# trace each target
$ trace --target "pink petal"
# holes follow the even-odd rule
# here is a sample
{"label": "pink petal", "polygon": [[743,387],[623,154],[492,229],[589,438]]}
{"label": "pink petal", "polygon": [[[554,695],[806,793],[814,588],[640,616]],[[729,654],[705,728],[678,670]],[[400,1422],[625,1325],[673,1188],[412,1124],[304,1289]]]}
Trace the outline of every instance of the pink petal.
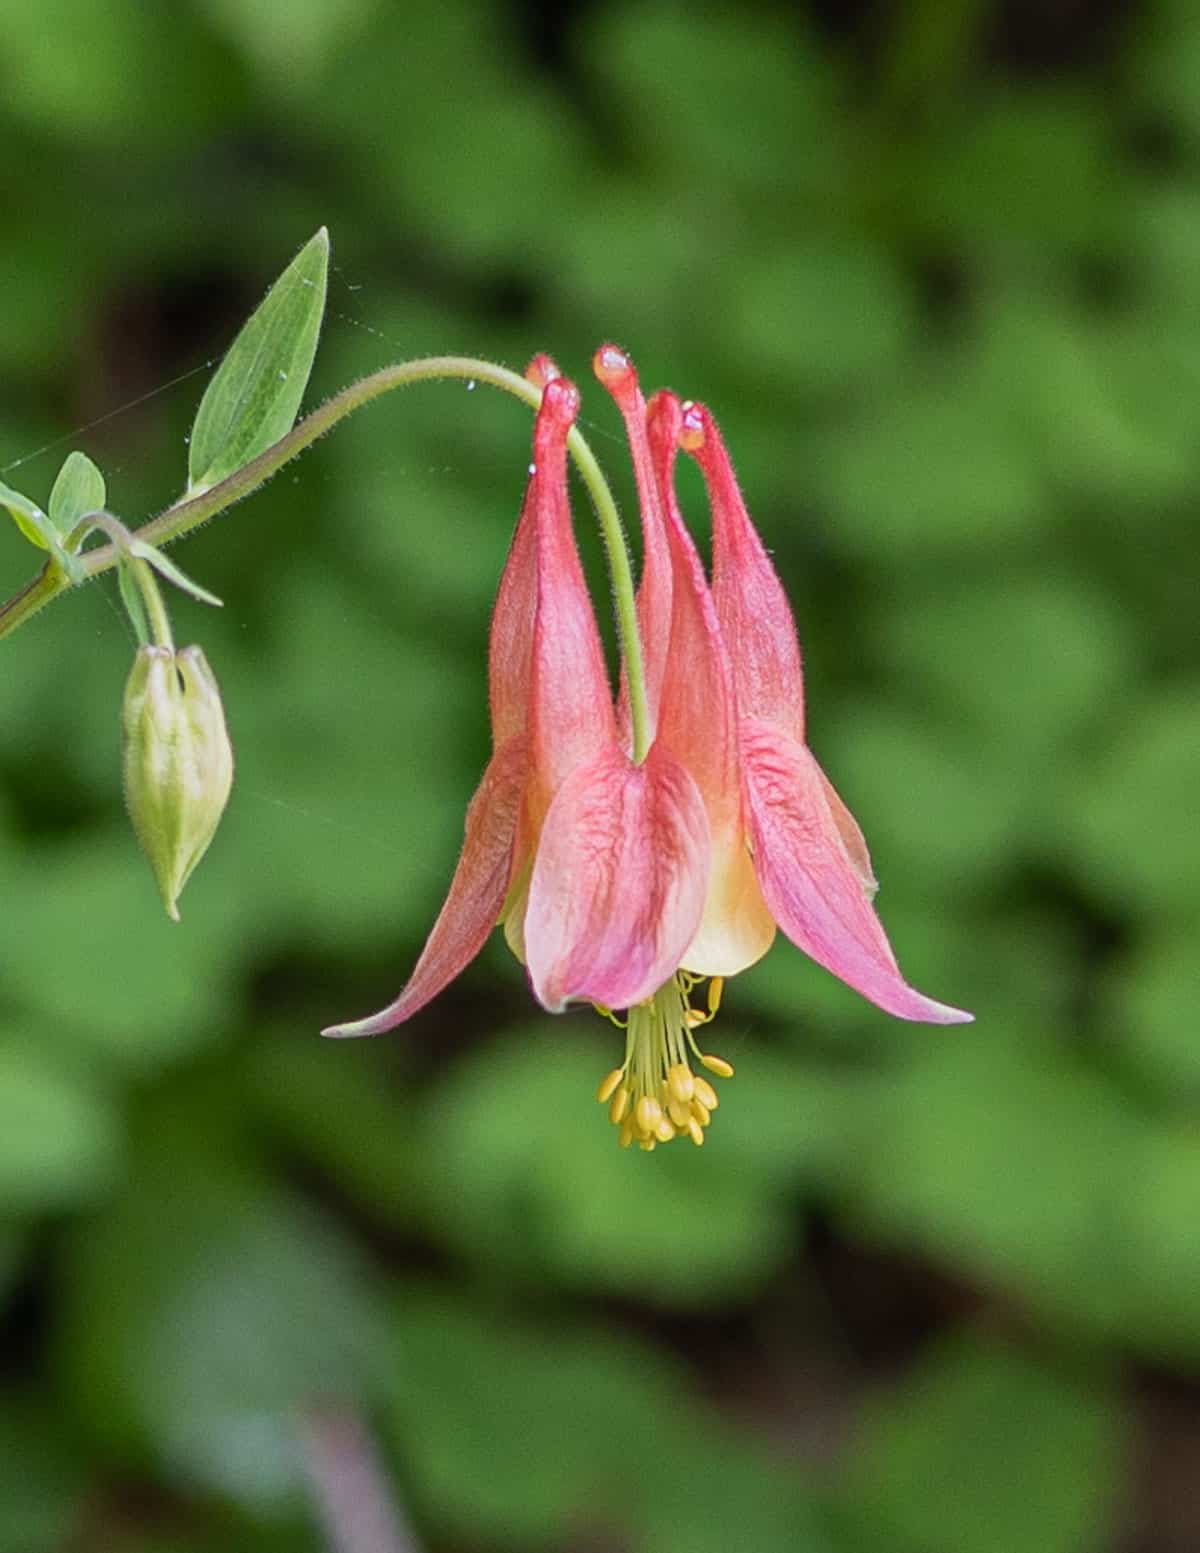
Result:
{"label": "pink petal", "polygon": [[780,726],[798,742],[804,741],[804,707],[801,656],[791,607],[766,550],[751,521],[718,428],[709,411],[700,404],[685,405],[681,444],[699,463],[708,489],[713,525],[713,596],[732,662],[740,712]]}
{"label": "pink petal", "polygon": [[869,900],[877,894],[879,887],[873,868],[865,838],[856,820],[837,793],[832,784],[813,758],[822,786],[823,794],[850,861]]}
{"label": "pink petal", "polygon": [[671,568],[670,673],[663,685],[659,721],[659,739],[685,764],[699,786],[713,824],[740,819],[741,801],[737,746],[738,730],[730,661],[702,563],[680,513],[674,490],[674,468],[683,413],[677,397],[667,391],[654,395],[647,418],[654,472],[661,491],[662,520]]}
{"label": "pink petal", "polygon": [[582,999],[625,1008],[649,997],[674,974],[700,922],[707,886],[709,837],[703,805],[695,783],[677,760],[656,745],[642,765],[636,767],[614,743],[566,778],[546,816],[534,865],[524,936],[529,973],[536,997],[551,1011],[561,1011],[568,1001]]}
{"label": "pink petal", "polygon": [[[655,477],[646,429],[646,406],[635,369],[627,354],[611,343],[596,351],[593,364],[597,379],[609,390],[622,415],[630,448],[640,508],[643,549],[642,566],[636,601],[639,632],[642,646],[651,736],[656,728],[669,648],[672,602],[672,569],[668,552],[658,483]],[[622,679],[618,720],[622,729],[628,726],[627,691]]]}
{"label": "pink petal", "polygon": [[[536,416],[533,439],[533,466],[493,608],[489,648],[489,697],[494,748],[525,732],[529,703],[537,588],[537,525],[539,509],[556,500],[551,488],[558,479],[565,489],[566,440],[578,408],[578,395],[560,392],[544,397]],[[541,388],[561,375],[550,357],[539,355],[531,363],[525,374]]]}
{"label": "pink petal", "polygon": [[537,427],[547,429],[540,442],[535,438],[535,470],[530,483],[536,490],[536,608],[534,613],[529,722],[532,763],[539,790],[538,804],[545,807],[569,772],[616,739],[612,697],[598,630],[575,544],[568,498],[564,428],[569,429],[579,406],[578,392],[567,379],[557,378],[545,386]]}
{"label": "pink petal", "polygon": [[773,942],[776,926],[761,896],[746,843],[738,761],[736,712],[730,664],[702,563],[680,513],[674,487],[674,469],[682,420],[682,409],[675,394],[660,392],[652,398],[646,416],[653,468],[659,488],[672,571],[670,659],[672,670],[663,685],[657,741],[684,763],[698,785],[705,804],[710,830],[710,877],[702,923],[683,960],[686,967],[699,975],[734,975],[762,957]]}
{"label": "pink petal", "polygon": [[534,480],[530,480],[497,592],[491,623],[489,650],[489,698],[494,748],[525,731],[529,695],[533,626],[536,598],[536,573],[535,520],[532,503]]}
{"label": "pink petal", "polygon": [[449,893],[408,983],[395,1001],[371,1017],[325,1029],[322,1033],[333,1038],[382,1034],[408,1019],[432,999],[476,957],[496,925],[514,874],[519,871],[519,860],[514,855],[522,797],[528,773],[527,745],[523,739],[514,739],[495,753],[467,810],[464,844]]}
{"label": "pink petal", "polygon": [[742,746],[755,866],[765,899],[785,934],[806,953],[882,1009],[904,1019],[943,1024],[967,1022],[974,1016],[928,999],[904,982],[882,927],[867,897],[858,869],[847,850],[826,798],[824,778],[807,748],[759,721],[744,721]]}

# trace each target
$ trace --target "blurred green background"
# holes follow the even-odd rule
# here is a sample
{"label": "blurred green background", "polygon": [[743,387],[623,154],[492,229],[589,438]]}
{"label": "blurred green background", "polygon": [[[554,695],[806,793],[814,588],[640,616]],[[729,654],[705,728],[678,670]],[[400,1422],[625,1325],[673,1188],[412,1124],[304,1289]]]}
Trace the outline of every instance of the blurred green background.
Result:
{"label": "blurred green background", "polygon": [[[1180,1553],[1200,1547],[1200,1033],[1196,1032],[1200,753],[1196,564],[1200,471],[1200,11],[1187,0],[931,0],[724,7],[637,0],[557,7],[450,0],[0,0],[3,238],[0,242],[0,477],[44,503],[62,456],[80,446],[105,469],[112,508],[135,523],[176,496],[204,378],[275,274],[321,223],[333,234],[330,307],[309,401],[396,358],[457,350],[522,364],[545,348],[586,386],[584,421],[628,511],[632,487],[616,414],[588,371],[602,339],[627,345],[645,377],[712,403],[794,602],[807,654],[811,742],[871,839],[884,920],[913,982],[978,1014],[969,1029],[906,1027],[871,1008],[785,944],[729,988],[714,1046],[738,1065],[705,1149],[621,1155],[591,1093],[618,1040],[594,1015],[542,1016],[499,943],[407,1030],[372,1043],[322,1044],[318,1027],[374,1009],[398,991],[440,902],[487,745],[484,661],[489,606],[526,476],[529,413],[494,394],[433,385],[375,405],[173,554],[227,604],[220,615],[179,599],[177,635],[202,643],[223,684],[240,766],[230,813],[171,925],[122,815],[116,713],[132,650],[111,578],[59,603],[0,649],[0,1553],[301,1553],[324,1548],[314,1419],[332,1416],[372,1440],[417,1546],[432,1552]],[[14,592],[37,566],[15,529],[0,535],[0,593]],[[682,497],[703,534],[701,487],[687,467]]]}

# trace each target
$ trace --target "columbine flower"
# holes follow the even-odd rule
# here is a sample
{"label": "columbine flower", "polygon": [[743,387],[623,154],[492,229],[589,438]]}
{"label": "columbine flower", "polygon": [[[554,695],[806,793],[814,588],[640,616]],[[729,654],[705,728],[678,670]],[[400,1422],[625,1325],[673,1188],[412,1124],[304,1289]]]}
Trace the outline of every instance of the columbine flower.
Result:
{"label": "columbine flower", "polygon": [[495,752],[468,811],[463,852],[447,899],[409,982],[395,1002],[368,1019],[326,1031],[337,1036],[380,1034],[412,1016],[472,960],[498,921],[526,966],[535,995],[552,1012],[580,999],[611,1008],[637,1008],[671,982],[701,920],[707,883],[708,829],[703,801],[688,770],[660,740],[637,765],[620,741],[600,641],[574,542],[567,496],[565,447],[580,402],[576,389],[541,359],[537,374],[545,388],[534,431],[534,458],[526,495],[497,598],[491,632],[489,677]]}
{"label": "columbine flower", "polygon": [[[906,1018],[954,1023],[971,1017],[925,998],[904,984],[868,898],[875,886],[861,835],[804,745],[799,649],[783,592],[746,515],[722,446],[708,413],[661,393],[647,409],[631,362],[614,346],[596,354],[595,371],[622,410],[643,514],[644,560],[637,602],[650,745],[636,763],[625,667],[616,712],[571,527],[566,480],[566,444],[579,396],[547,358],[536,358],[529,375],[544,391],[534,430],[534,464],[494,610],[488,663],[494,754],[468,812],[464,848],[447,899],[407,987],[393,1003],[372,1018],[326,1031],[336,1036],[383,1033],[413,1015],[475,957],[497,921],[528,972],[535,995],[552,1012],[584,999],[626,1031],[625,1058],[598,1087],[621,1142],[648,1150],[684,1134],[700,1145],[718,1096],[691,1060],[725,1078],[731,1064],[698,1049],[694,1032],[718,1013],[724,979],[760,959],[773,941],[776,923],[806,951],[881,1006]],[[681,444],[700,458],[714,505],[714,591],[710,589],[675,500],[672,467]]]}

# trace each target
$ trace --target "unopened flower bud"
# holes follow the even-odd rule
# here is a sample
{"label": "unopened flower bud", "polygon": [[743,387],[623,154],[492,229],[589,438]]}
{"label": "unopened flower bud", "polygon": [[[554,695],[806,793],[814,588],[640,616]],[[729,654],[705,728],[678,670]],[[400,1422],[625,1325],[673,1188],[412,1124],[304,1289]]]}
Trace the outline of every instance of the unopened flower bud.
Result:
{"label": "unopened flower bud", "polygon": [[125,797],[136,835],[152,867],[168,914],[178,921],[177,901],[185,883],[211,843],[229,796],[233,774],[233,757],[218,686],[201,649],[193,645],[176,652],[162,645],[140,647],[127,683],[122,710]]}

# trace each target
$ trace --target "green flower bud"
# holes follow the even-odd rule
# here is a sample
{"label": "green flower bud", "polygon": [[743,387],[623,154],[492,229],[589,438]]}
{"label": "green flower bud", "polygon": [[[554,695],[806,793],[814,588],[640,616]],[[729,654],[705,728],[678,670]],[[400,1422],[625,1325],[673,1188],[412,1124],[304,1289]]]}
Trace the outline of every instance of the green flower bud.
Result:
{"label": "green flower bud", "polygon": [[176,652],[162,645],[140,647],[127,683],[122,710],[124,782],[126,801],[137,838],[152,867],[168,914],[178,921],[177,898],[213,838],[230,793],[233,774],[233,756],[218,686],[201,649],[193,645]]}

